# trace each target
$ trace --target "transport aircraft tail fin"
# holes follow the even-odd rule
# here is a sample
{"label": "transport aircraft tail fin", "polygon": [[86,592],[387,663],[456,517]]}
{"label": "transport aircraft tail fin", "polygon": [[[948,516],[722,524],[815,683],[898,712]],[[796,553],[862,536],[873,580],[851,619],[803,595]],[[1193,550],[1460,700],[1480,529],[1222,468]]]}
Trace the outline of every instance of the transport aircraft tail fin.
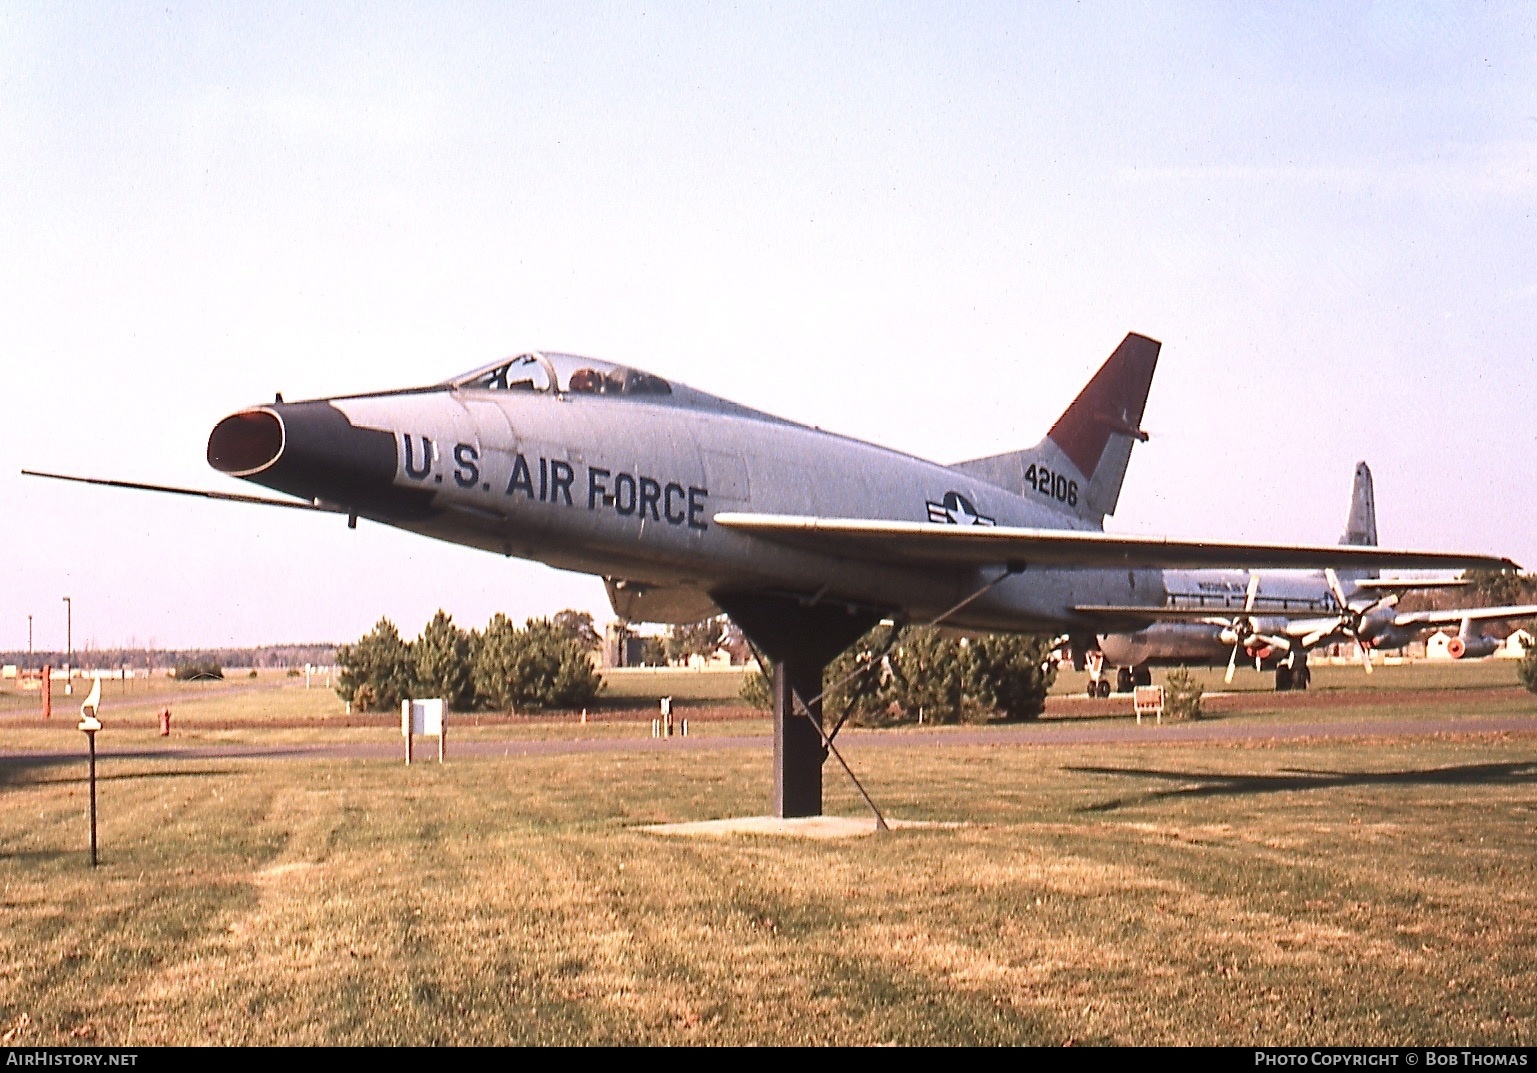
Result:
{"label": "transport aircraft tail fin", "polygon": [[[1355,467],[1350,507],[1345,530],[1339,541],[1341,545],[1364,546],[1377,546],[1378,540],[1373,477],[1366,461],[1359,461]],[[1341,571],[1339,575],[1343,580],[1358,580],[1379,575],[1377,570],[1363,571]]]}
{"label": "transport aircraft tail fin", "polygon": [[1148,439],[1140,426],[1161,345],[1158,341],[1133,333],[1128,335],[1056,422],[1043,440],[1031,449],[962,462],[951,468],[1022,495],[1039,499],[1102,528],[1104,516],[1114,513],[1134,442]]}

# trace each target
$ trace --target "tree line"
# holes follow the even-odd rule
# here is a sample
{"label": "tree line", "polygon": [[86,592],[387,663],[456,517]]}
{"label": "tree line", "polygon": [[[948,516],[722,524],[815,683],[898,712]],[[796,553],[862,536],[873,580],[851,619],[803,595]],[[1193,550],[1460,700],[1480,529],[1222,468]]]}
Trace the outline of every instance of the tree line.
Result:
{"label": "tree line", "polygon": [[360,711],[398,711],[402,700],[412,697],[440,697],[456,711],[487,710],[526,712],[579,707],[592,702],[603,685],[591,658],[600,641],[589,614],[565,610],[552,619],[530,619],[520,628],[503,614],[496,614],[483,630],[463,630],[441,608],[415,641],[406,641],[386,617],[355,644],[338,646],[336,692]]}
{"label": "tree line", "polygon": [[1469,570],[1463,576],[1467,586],[1447,589],[1412,591],[1405,593],[1397,605],[1402,611],[1437,610],[1464,607],[1485,607],[1519,605],[1537,603],[1537,574],[1505,571]]}
{"label": "tree line", "polygon": [[[76,648],[73,653],[74,666],[108,669],[122,666],[137,668],[172,669],[186,665],[211,662],[223,667],[260,668],[302,668],[306,663],[319,666],[332,664],[336,647],[333,643],[279,644],[240,648],[176,649],[137,646]],[[0,652],[0,663],[38,669],[46,663],[60,668],[69,655],[63,651],[37,649],[30,653],[24,650]]]}

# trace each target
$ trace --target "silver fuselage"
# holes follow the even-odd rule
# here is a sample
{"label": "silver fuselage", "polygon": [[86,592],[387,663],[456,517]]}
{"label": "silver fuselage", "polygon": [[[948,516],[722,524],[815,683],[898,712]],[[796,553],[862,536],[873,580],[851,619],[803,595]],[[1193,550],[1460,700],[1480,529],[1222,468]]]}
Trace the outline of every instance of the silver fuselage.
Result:
{"label": "silver fuselage", "polygon": [[[631,617],[676,622],[710,613],[712,592],[774,591],[871,608],[918,622],[938,615],[994,579],[1002,569],[914,568],[869,563],[768,543],[711,523],[716,512],[736,511],[929,522],[931,506],[956,491],[998,525],[1059,529],[1088,527],[1082,520],[939,464],[692,393],[682,400],[447,387],[261,407],[282,420],[291,439],[320,406],[337,410],[353,429],[387,434],[394,446],[393,481],[354,513],[434,538],[608,578],[617,603],[631,593]],[[964,629],[1053,632],[1094,628],[1072,610],[1075,605],[1163,604],[1165,594],[1160,570],[1032,568],[1026,566],[948,620]],[[236,474],[305,498],[340,502],[341,489],[327,485],[316,470]]]}
{"label": "silver fuselage", "polygon": [[[1100,649],[1112,666],[1226,664],[1236,639],[1227,623],[1244,611],[1251,574],[1244,570],[1167,570],[1162,573],[1169,607],[1212,611],[1212,622],[1158,622],[1139,630],[1099,636]],[[1262,636],[1303,632],[1337,622],[1337,604],[1324,576],[1314,573],[1278,572],[1261,575],[1252,611],[1253,633]],[[1269,647],[1260,640],[1256,651],[1267,654]],[[1348,578],[1344,580],[1347,593],[1352,589]]]}

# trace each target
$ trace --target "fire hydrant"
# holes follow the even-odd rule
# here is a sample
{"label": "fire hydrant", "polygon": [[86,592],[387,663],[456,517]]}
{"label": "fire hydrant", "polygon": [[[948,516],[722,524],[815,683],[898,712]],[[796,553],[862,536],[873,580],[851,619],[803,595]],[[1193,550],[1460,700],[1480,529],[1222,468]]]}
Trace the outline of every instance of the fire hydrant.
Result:
{"label": "fire hydrant", "polygon": [[159,714],[159,730],[160,736],[169,736],[170,732],[171,716],[171,712],[169,708],[165,708]]}

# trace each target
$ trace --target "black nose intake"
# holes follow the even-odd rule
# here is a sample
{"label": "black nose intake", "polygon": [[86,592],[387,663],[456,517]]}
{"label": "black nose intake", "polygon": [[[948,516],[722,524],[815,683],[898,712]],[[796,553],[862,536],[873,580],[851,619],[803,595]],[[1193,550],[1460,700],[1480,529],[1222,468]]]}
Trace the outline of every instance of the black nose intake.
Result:
{"label": "black nose intake", "polygon": [[420,517],[430,512],[431,494],[418,489],[395,488],[394,479],[398,468],[396,435],[392,432],[354,426],[345,413],[329,402],[304,402],[257,407],[239,412],[220,421],[211,432],[207,450],[209,465],[218,470],[303,499],[333,503],[367,516],[388,519]]}
{"label": "black nose intake", "polygon": [[210,436],[207,451],[208,462],[215,470],[234,476],[245,477],[257,474],[272,465],[283,452],[285,433],[283,420],[272,410],[263,408],[236,413],[217,423]]}

